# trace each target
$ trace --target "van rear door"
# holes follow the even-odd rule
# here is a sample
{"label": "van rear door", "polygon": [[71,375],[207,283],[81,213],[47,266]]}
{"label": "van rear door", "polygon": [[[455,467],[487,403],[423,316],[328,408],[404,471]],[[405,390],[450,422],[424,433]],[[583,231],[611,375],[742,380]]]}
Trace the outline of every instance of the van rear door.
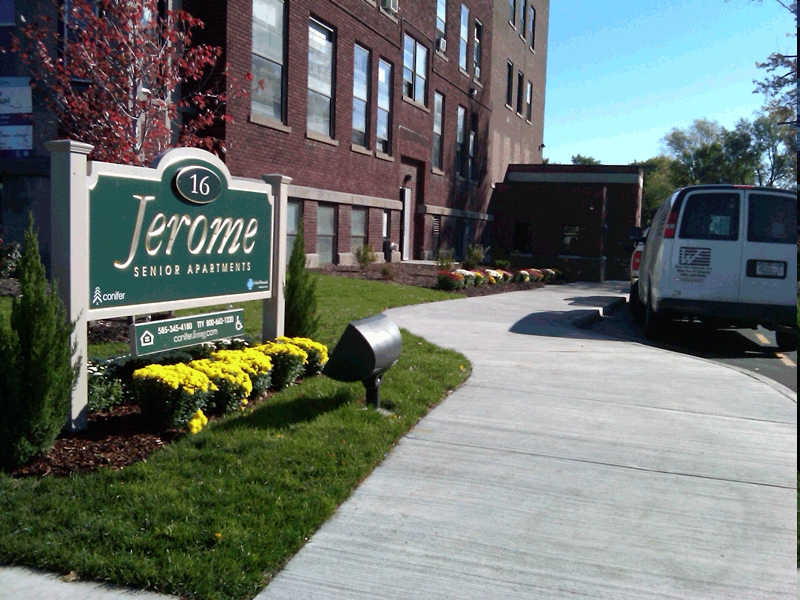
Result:
{"label": "van rear door", "polygon": [[795,194],[758,190],[747,192],[746,231],[744,238],[742,276],[739,299],[743,303],[789,305],[795,305],[797,257],[795,247],[797,240],[797,199]]}
{"label": "van rear door", "polygon": [[739,287],[741,267],[742,190],[734,189],[700,190],[689,192],[684,199],[673,246],[669,271],[669,279],[672,283],[672,297],[689,300],[736,302],[739,297]]}

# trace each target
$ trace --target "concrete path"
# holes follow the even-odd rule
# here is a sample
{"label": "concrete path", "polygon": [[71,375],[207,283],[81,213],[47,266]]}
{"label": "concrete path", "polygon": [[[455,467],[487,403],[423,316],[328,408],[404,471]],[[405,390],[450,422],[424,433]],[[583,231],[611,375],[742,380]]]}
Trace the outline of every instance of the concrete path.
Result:
{"label": "concrete path", "polygon": [[694,598],[794,598],[795,581],[797,396],[740,372],[710,362],[641,345],[605,339],[570,326],[626,291],[620,284],[577,284],[523,292],[393,309],[386,313],[399,325],[439,345],[462,351],[473,364],[473,377],[413,429],[257,599],[365,599]]}
{"label": "concrete path", "polygon": [[[795,569],[797,396],[785,388],[711,362],[595,335],[572,326],[619,302],[627,286],[612,284],[578,284],[388,310],[395,323],[437,344],[459,350],[473,363],[473,376],[411,431],[260,595],[257,599],[372,600],[388,599],[673,598],[793,598],[798,585],[790,570]],[[53,576],[0,566],[0,600],[55,598],[100,600],[138,597],[90,583],[63,583]]]}

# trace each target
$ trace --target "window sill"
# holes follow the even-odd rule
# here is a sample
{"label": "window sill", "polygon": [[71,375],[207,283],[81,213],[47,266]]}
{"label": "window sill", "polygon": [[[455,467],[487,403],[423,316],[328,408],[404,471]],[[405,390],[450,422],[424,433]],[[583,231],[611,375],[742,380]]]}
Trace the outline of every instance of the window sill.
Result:
{"label": "window sill", "polygon": [[431,168],[431,172],[433,175],[440,176],[445,176],[445,172],[444,171],[434,167]]}
{"label": "window sill", "polygon": [[484,87],[477,78],[473,78],[473,83],[478,87],[482,89]]}
{"label": "window sill", "polygon": [[315,141],[335,147],[339,145],[338,141],[327,136],[313,132],[307,130],[306,134],[306,138]]}
{"label": "window sill", "polygon": [[255,124],[287,133],[291,133],[292,129],[291,127],[273,119],[262,115],[251,113],[249,117],[249,122]]}
{"label": "window sill", "polygon": [[373,6],[373,7],[377,5],[377,4],[375,0],[363,0],[367,3]]}
{"label": "window sill", "polygon": [[524,34],[519,34],[520,39],[524,40],[523,41],[523,42],[527,42],[526,38]]}
{"label": "window sill", "polygon": [[449,60],[446,55],[438,50],[435,50],[435,56],[446,62],[449,62]]}
{"label": "window sill", "polygon": [[403,94],[402,99],[402,100],[407,103],[427,113],[430,113],[430,109],[423,105],[418,103],[404,95]]}
{"label": "window sill", "polygon": [[529,49],[535,56],[536,52],[535,49],[531,47],[529,47]]}
{"label": "window sill", "polygon": [[382,152],[376,150],[375,153],[375,158],[385,161],[390,162],[394,162],[395,158],[391,156]]}
{"label": "window sill", "polygon": [[513,22],[509,21],[508,22],[509,26],[514,30],[516,31],[517,29],[516,25]]}
{"label": "window sill", "polygon": [[373,156],[373,151],[365,147],[355,144],[351,144],[351,151],[368,156]]}
{"label": "window sill", "polygon": [[520,119],[524,119],[524,117],[523,113],[517,111],[516,114]]}
{"label": "window sill", "polygon": [[461,182],[467,182],[467,179],[461,175],[457,173],[456,173],[455,177],[456,181]]}
{"label": "window sill", "polygon": [[505,106],[508,110],[514,111],[514,109],[510,104],[506,103]]}
{"label": "window sill", "polygon": [[468,78],[470,77],[469,72],[464,69],[460,66],[459,67],[459,72],[464,76]]}
{"label": "window sill", "polygon": [[391,20],[395,23],[399,23],[399,21],[397,17],[384,9],[385,8],[381,7],[379,9],[382,14]]}

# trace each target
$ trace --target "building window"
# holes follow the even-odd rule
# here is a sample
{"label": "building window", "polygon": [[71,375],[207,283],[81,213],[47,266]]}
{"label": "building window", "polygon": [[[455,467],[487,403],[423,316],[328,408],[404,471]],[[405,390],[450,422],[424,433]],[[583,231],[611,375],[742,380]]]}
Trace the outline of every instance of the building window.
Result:
{"label": "building window", "polygon": [[391,116],[391,89],[392,65],[380,59],[378,73],[378,103],[376,136],[377,140],[377,149],[386,154],[390,154]]}
{"label": "building window", "polygon": [[391,210],[384,210],[382,216],[382,238],[385,240],[389,239],[390,235],[390,216]]}
{"label": "building window", "polygon": [[509,23],[513,26],[515,26],[517,0],[509,0]]}
{"label": "building window", "polygon": [[507,61],[507,79],[506,102],[506,106],[512,107],[513,97],[514,67],[513,62]]}
{"label": "building window", "polygon": [[404,42],[403,95],[422,105],[426,105],[427,85],[427,48],[409,36],[405,34]]}
{"label": "building window", "polygon": [[457,123],[456,158],[456,173],[459,175],[465,175],[466,157],[465,147],[466,141],[466,111],[464,107],[459,106],[457,112]]}
{"label": "building window", "polygon": [[474,181],[477,181],[478,177],[478,166],[476,158],[477,145],[478,115],[473,114],[471,118],[470,130],[468,144],[468,158],[467,173],[469,178]]}
{"label": "building window", "polygon": [[440,93],[435,93],[434,98],[433,140],[432,149],[432,164],[434,168],[442,170],[442,154],[443,148],[442,144],[443,130],[444,97]]}
{"label": "building window", "polygon": [[526,120],[531,123],[532,117],[532,84],[529,80],[527,83],[526,96],[526,101],[527,105],[526,110]]}
{"label": "building window", "polygon": [[355,253],[358,248],[367,244],[367,234],[368,212],[368,208],[353,207],[351,213],[351,252]]}
{"label": "building window", "polygon": [[536,13],[535,9],[532,5],[530,8],[530,17],[528,25],[529,28],[530,46],[531,50],[535,49],[535,29]]}
{"label": "building window", "polygon": [[335,244],[336,220],[336,210],[335,206],[325,205],[318,205],[317,224],[317,252],[319,256],[320,264],[331,264],[333,260]]}
{"label": "building window", "polygon": [[436,25],[436,37],[437,41],[446,37],[446,0],[437,0]]}
{"label": "building window", "polygon": [[333,31],[312,18],[309,23],[308,82],[308,93],[307,126],[308,131],[313,132],[330,137],[334,137],[333,124],[333,106],[332,95],[334,66],[333,62],[334,52],[334,38]]}
{"label": "building window", "polygon": [[289,200],[287,203],[287,244],[286,263],[288,265],[299,230],[302,218],[302,202],[297,200]]}
{"label": "building window", "polygon": [[564,226],[563,229],[562,246],[561,255],[578,255],[579,235],[580,226]]}
{"label": "building window", "polygon": [[513,246],[514,251],[524,254],[530,254],[532,250],[532,223],[515,223]]}
{"label": "building window", "polygon": [[353,103],[353,122],[352,143],[364,147],[368,147],[368,123],[370,111],[369,104],[369,92],[370,52],[360,46],[356,45],[354,51]]}
{"label": "building window", "polygon": [[283,122],[284,94],[284,2],[280,0],[253,0],[251,65],[253,76],[253,82],[251,98],[251,112]]}
{"label": "building window", "polygon": [[524,74],[520,71],[517,75],[517,92],[516,111],[520,116],[523,114],[524,88]]}
{"label": "building window", "polygon": [[462,4],[461,9],[460,35],[459,54],[459,67],[464,70],[467,70],[468,48],[469,8]]}
{"label": "building window", "polygon": [[474,73],[475,77],[479,79],[481,75],[482,43],[482,23],[476,20],[474,34],[474,46],[473,55]]}
{"label": "building window", "polygon": [[520,35],[524,36],[526,33],[526,0],[518,0],[519,4],[519,22],[520,24],[519,29]]}

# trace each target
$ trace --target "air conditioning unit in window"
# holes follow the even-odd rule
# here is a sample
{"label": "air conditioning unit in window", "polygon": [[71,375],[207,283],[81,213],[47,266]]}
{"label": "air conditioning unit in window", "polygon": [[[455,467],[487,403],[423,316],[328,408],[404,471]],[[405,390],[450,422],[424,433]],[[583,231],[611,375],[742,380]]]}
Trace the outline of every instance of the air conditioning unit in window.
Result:
{"label": "air conditioning unit in window", "polygon": [[479,66],[476,65],[474,68],[474,75],[476,79],[479,79],[481,74],[481,70]]}
{"label": "air conditioning unit in window", "polygon": [[446,49],[447,45],[446,40],[445,38],[438,38],[436,44],[436,50],[442,53],[446,53]]}
{"label": "air conditioning unit in window", "polygon": [[398,0],[381,0],[381,7],[385,10],[395,15],[399,10]]}

